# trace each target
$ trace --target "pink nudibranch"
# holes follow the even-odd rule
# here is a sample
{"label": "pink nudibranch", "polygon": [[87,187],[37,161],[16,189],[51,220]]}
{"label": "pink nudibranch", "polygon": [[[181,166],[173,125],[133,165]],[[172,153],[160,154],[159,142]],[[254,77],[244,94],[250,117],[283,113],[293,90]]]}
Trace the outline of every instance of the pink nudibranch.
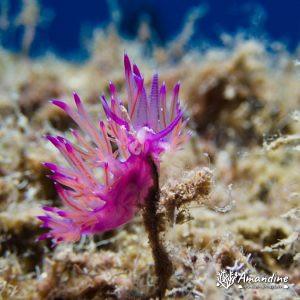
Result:
{"label": "pink nudibranch", "polygon": [[[124,57],[125,77],[128,96],[128,110],[123,104],[117,94],[114,84],[110,82],[109,87],[111,96],[110,105],[103,94],[100,98],[106,117],[106,122],[100,121],[98,128],[94,123],[84,107],[78,95],[73,93],[77,111],[64,102],[56,100],[50,102],[64,110],[78,125],[82,132],[89,137],[89,142],[76,130],[71,130],[77,143],[73,143],[60,136],[55,137],[45,136],[61,153],[69,164],[69,168],[57,166],[51,163],[43,163],[53,172],[50,176],[54,181],[57,192],[64,204],[64,208],[44,207],[46,214],[38,217],[43,223],[43,227],[50,228],[49,232],[42,235],[38,239],[52,238],[54,243],[78,241],[83,234],[93,234],[114,229],[130,221],[144,204],[154,181],[152,163],[159,169],[161,153],[176,149],[188,139],[190,132],[185,129],[186,124],[179,100],[179,82],[175,85],[170,103],[166,102],[166,88],[164,82],[159,89],[158,75],[154,73],[149,95],[147,95],[143,78],[137,66],[132,65],[126,53]],[[101,169],[103,174],[103,183],[99,182],[93,172],[97,169]],[[113,151],[112,142],[117,149]]]}

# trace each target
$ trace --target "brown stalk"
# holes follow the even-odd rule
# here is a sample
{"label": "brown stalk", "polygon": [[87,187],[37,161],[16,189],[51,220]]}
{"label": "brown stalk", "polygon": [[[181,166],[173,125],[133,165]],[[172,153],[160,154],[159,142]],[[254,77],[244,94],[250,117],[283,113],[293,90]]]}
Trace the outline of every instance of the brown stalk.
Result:
{"label": "brown stalk", "polygon": [[158,212],[159,203],[160,197],[159,180],[159,176],[157,168],[155,164],[151,158],[149,158],[150,166],[151,164],[154,183],[152,187],[149,191],[148,197],[147,197],[143,213],[144,226],[148,234],[149,243],[151,247],[153,259],[154,259],[155,271],[157,278],[157,288],[155,296],[161,299],[164,297],[167,287],[170,278],[173,272],[173,266],[170,258],[165,248],[160,236],[160,229],[162,225],[163,221],[160,216]]}

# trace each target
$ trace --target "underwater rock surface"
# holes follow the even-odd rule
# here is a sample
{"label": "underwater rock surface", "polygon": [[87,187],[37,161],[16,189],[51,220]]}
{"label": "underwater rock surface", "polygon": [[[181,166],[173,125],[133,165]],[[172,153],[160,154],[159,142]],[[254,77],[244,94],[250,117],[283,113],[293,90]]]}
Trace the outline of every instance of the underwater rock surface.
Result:
{"label": "underwater rock surface", "polygon": [[[64,135],[73,140],[68,129],[76,126],[68,116],[48,103],[53,97],[64,100],[72,105],[71,93],[75,90],[80,94],[88,111],[96,120],[103,116],[98,97],[101,91],[107,92],[107,80],[112,79],[125,99],[125,83],[123,77],[122,57],[124,48],[144,72],[145,81],[149,87],[153,68],[157,67],[161,78],[170,89],[179,78],[182,85],[181,97],[191,118],[188,126],[194,135],[181,151],[163,159],[161,167],[161,211],[167,215],[165,233],[168,250],[172,258],[175,269],[167,290],[166,299],[222,299],[225,295],[250,299],[291,299],[300,294],[300,207],[300,153],[299,149],[300,119],[299,115],[300,99],[299,68],[293,64],[294,57],[282,50],[270,54],[260,41],[234,39],[222,48],[184,52],[174,58],[175,48],[154,48],[150,57],[145,54],[141,41],[125,41],[110,28],[95,34],[90,59],[83,64],[75,64],[50,55],[35,59],[15,55],[1,48],[0,55],[0,244],[0,299],[149,299],[155,284],[153,262],[140,215],[122,228],[92,238],[88,237],[75,244],[60,245],[52,249],[49,241],[35,242],[36,238],[44,232],[36,218],[44,205],[60,205],[54,186],[46,176],[48,172],[41,162],[64,163],[55,150],[41,138],[43,134]],[[216,286],[216,272],[242,262],[254,275],[273,274],[289,277],[290,289],[222,289]]]}

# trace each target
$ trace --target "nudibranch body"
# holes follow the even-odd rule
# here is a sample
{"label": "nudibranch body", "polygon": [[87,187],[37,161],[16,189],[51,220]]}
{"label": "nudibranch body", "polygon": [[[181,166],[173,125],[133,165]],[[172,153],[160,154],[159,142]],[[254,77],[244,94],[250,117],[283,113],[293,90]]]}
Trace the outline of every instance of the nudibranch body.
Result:
{"label": "nudibranch body", "polygon": [[[185,129],[186,121],[183,117],[183,111],[180,106],[179,97],[180,83],[175,84],[170,101],[167,101],[165,84],[159,85],[158,74],[153,75],[150,91],[147,95],[142,75],[137,66],[131,63],[126,53],[124,59],[125,77],[128,96],[126,109],[118,95],[114,84],[110,82],[110,104],[104,95],[100,97],[106,118],[105,122],[100,121],[97,127],[85,109],[78,95],[74,94],[77,111],[64,102],[56,100],[50,102],[64,110],[78,125],[82,133],[88,136],[88,141],[76,130],[71,130],[77,143],[73,143],[60,136],[45,136],[58,149],[68,163],[70,168],[61,167],[48,162],[43,164],[53,172],[50,176],[53,180],[58,193],[64,204],[64,208],[44,207],[46,214],[38,217],[43,223],[43,227],[50,228],[49,232],[42,235],[38,239],[52,238],[54,243],[77,241],[84,234],[92,234],[114,229],[130,221],[143,205],[150,189],[153,184],[153,163],[159,171],[160,157],[164,152],[176,149],[186,141],[191,133]],[[103,172],[103,182],[99,182],[93,172],[99,167]]]}

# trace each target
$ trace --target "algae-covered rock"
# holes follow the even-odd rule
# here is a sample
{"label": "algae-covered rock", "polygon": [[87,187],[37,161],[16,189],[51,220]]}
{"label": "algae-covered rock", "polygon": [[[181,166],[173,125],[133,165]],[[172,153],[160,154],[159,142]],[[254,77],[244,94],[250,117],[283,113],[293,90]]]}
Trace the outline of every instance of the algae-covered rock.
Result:
{"label": "algae-covered rock", "polygon": [[[194,135],[178,154],[163,157],[161,169],[161,197],[159,208],[164,220],[161,229],[175,269],[167,288],[166,299],[220,299],[226,297],[249,299],[292,299],[300,294],[300,245],[299,241],[300,223],[299,211],[300,195],[300,158],[299,145],[300,123],[297,117],[300,102],[299,67],[292,65],[293,57],[287,53],[269,53],[265,44],[257,40],[237,40],[221,49],[209,49],[204,52],[180,52],[176,60],[171,52],[164,49],[154,49],[154,53],[146,56],[141,40],[129,42],[120,37],[114,28],[95,31],[88,61],[80,64],[71,63],[51,55],[33,60],[15,55],[2,48],[0,55],[0,175],[0,299],[148,299],[155,288],[155,273],[147,238],[140,215],[121,229],[83,239],[75,245],[62,245],[52,248],[49,241],[35,242],[36,238],[45,231],[36,217],[41,214],[42,206],[50,204],[60,205],[54,186],[46,176],[48,172],[42,163],[48,161],[64,165],[64,161],[52,147],[41,137],[45,134],[65,134],[72,139],[68,129],[76,125],[64,114],[47,103],[52,98],[62,98],[71,104],[69,93],[74,90],[80,94],[87,109],[95,121],[104,115],[98,102],[98,94],[106,91],[109,78],[115,82],[121,98],[126,94],[121,61],[124,49],[142,66],[146,83],[150,82],[152,69],[157,68],[169,89],[180,78],[182,87],[181,100],[187,104],[186,114],[191,116],[188,126]],[[239,289],[235,287],[228,291],[216,286],[216,273],[223,269],[230,268],[241,264],[257,276],[275,274],[289,277],[289,289]]]}

